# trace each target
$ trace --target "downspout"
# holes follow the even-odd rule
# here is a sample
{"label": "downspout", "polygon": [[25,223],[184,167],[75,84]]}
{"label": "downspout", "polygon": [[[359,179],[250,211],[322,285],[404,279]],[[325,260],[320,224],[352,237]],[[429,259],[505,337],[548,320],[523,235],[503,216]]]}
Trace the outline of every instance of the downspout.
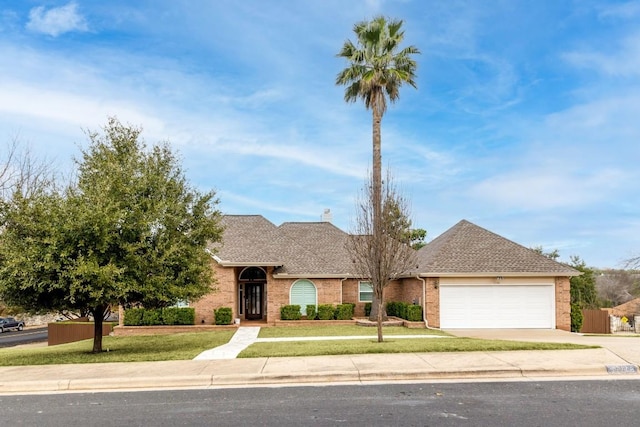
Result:
{"label": "downspout", "polygon": [[426,280],[416,275],[416,279],[420,280],[422,283],[423,292],[422,293],[423,299],[422,303],[423,307],[423,320],[425,324],[425,327],[429,328],[426,314],[427,316],[426,309]]}
{"label": "downspout", "polygon": [[347,277],[340,279],[341,283],[340,291],[340,304],[344,303],[343,302],[343,291],[344,281],[347,280]]}

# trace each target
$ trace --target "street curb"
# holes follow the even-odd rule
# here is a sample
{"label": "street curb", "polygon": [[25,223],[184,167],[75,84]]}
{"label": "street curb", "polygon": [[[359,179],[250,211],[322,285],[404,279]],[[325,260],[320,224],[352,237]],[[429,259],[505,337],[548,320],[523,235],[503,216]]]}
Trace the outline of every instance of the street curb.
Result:
{"label": "street curb", "polygon": [[[421,371],[397,371],[385,372],[373,371],[347,372],[343,371],[296,374],[276,374],[202,375],[162,377],[70,379],[60,380],[0,382],[0,395],[12,393],[83,391],[87,392],[136,389],[206,388],[211,387],[292,384],[342,383],[396,381],[416,381],[468,379],[495,379],[538,377],[561,377],[565,376],[578,377],[609,376],[605,366],[570,369],[549,370],[543,369],[522,369],[517,367],[493,370],[487,369],[444,371],[425,370]],[[627,375],[622,374],[615,377],[636,376],[637,374]]]}

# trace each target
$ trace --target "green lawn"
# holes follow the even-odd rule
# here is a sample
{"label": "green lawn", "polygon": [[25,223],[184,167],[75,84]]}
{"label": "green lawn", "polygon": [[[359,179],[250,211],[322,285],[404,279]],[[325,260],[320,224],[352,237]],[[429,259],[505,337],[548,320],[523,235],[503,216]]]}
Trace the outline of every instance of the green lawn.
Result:
{"label": "green lawn", "polygon": [[[261,338],[289,337],[370,335],[371,339],[255,343],[242,352],[239,357],[272,357],[383,353],[448,352],[475,351],[537,350],[592,348],[573,344],[502,341],[451,337],[442,331],[425,329],[408,329],[401,327],[384,327],[385,342],[381,343],[376,342],[376,328],[355,326],[322,326],[280,327],[262,328],[260,334]],[[100,354],[91,354],[92,340],[49,347],[31,347],[0,349],[0,366],[36,365],[57,364],[183,360],[192,359],[201,352],[227,343],[236,330],[225,329],[220,331],[150,336],[118,337],[103,337],[104,352]],[[393,338],[399,335],[428,335],[445,336],[445,338]]]}
{"label": "green lawn", "polygon": [[285,357],[331,355],[387,353],[446,352],[491,351],[534,350],[555,350],[574,349],[597,348],[596,346],[587,346],[565,343],[546,343],[488,340],[484,340],[469,338],[438,338],[394,339],[388,336],[383,343],[378,343],[375,339],[367,340],[358,339],[354,340],[280,342],[260,343],[255,343],[240,353],[239,358],[270,357]]}
{"label": "green lawn", "polygon": [[[293,337],[334,336],[363,336],[368,335],[373,336],[377,336],[377,327],[366,327],[354,325],[319,325],[317,326],[299,326],[273,327],[261,328],[259,335],[260,338]],[[388,327],[383,327],[383,336],[392,335],[437,335],[448,336],[448,334],[439,330],[422,328],[412,329],[399,326],[390,326]]]}
{"label": "green lawn", "polygon": [[31,347],[0,349],[0,366],[63,364],[88,363],[182,360],[192,359],[203,351],[227,343],[236,330],[223,330],[213,332],[185,333],[168,335],[121,337],[103,336],[103,354],[91,354],[93,340],[86,340],[78,342],[48,347]]}

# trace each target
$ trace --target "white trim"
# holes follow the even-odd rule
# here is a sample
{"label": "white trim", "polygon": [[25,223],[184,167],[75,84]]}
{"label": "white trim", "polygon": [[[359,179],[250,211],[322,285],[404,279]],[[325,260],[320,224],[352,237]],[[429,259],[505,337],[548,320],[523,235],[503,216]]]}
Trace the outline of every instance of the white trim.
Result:
{"label": "white trim", "polygon": [[268,267],[278,267],[282,266],[282,262],[263,262],[259,261],[253,262],[254,261],[237,262],[233,262],[224,260],[220,260],[220,259],[214,256],[214,258],[221,266],[226,267],[241,267],[245,266]]}
{"label": "white trim", "polygon": [[[583,273],[578,272],[574,273],[564,272],[532,272],[528,273],[512,272],[494,272],[486,273],[488,272],[478,273],[471,272],[463,273],[456,273],[451,272],[447,273],[419,273],[418,276],[424,278],[433,277],[437,278],[442,277],[511,277],[568,277],[582,275]],[[410,276],[401,276],[404,277],[412,277]]]}
{"label": "white trim", "polygon": [[[369,302],[373,302],[373,292],[374,294],[373,285],[371,282],[372,281],[359,281],[358,284],[358,302],[365,302],[365,303]],[[361,299],[361,292],[362,294],[361,288],[362,284],[368,284],[371,288],[371,295],[372,293],[371,301],[366,301]]]}

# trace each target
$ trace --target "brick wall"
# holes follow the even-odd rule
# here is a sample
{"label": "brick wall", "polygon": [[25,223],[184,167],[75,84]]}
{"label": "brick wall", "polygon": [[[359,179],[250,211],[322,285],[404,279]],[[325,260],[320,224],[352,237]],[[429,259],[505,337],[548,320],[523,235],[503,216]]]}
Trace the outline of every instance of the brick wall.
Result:
{"label": "brick wall", "polygon": [[556,328],[567,331],[571,331],[570,302],[570,277],[556,277],[555,280],[556,313]]}
{"label": "brick wall", "polygon": [[427,323],[429,327],[440,328],[440,309],[439,286],[439,279],[431,277],[432,278],[426,278],[426,313]]}
{"label": "brick wall", "polygon": [[[276,320],[280,320],[280,307],[290,304],[290,291],[291,287],[298,279],[273,279],[272,275],[268,284],[267,299],[267,321],[272,323]],[[310,281],[316,286],[317,292],[317,300],[318,304],[340,304],[343,300],[341,289],[341,279],[304,279]]]}
{"label": "brick wall", "polygon": [[237,310],[238,306],[236,284],[236,268],[223,268],[213,261],[213,268],[217,282],[212,287],[212,292],[206,295],[198,301],[190,302],[190,306],[195,309],[195,321],[196,325],[202,324],[209,325],[214,324],[214,317],[213,310],[224,306],[232,308],[233,314],[233,318],[237,317]]}

